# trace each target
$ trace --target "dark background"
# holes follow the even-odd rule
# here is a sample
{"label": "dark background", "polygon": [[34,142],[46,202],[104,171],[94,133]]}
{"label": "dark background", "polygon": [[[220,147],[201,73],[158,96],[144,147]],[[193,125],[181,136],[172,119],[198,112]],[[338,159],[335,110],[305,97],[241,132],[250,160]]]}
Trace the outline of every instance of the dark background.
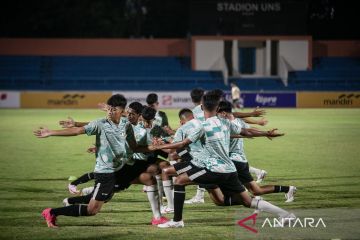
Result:
{"label": "dark background", "polygon": [[[360,18],[356,5],[352,1],[322,0],[307,1],[285,0],[272,1],[268,0],[250,0],[246,1],[240,0],[206,0],[97,0],[34,0],[28,1],[13,0],[1,2],[0,10],[0,37],[53,38],[185,38],[191,35],[312,35],[314,39],[359,39],[359,30],[358,25]],[[273,16],[269,15],[240,16],[237,12],[227,14],[215,12],[213,6],[220,2],[256,2],[271,3],[280,2],[284,7],[281,13]]]}

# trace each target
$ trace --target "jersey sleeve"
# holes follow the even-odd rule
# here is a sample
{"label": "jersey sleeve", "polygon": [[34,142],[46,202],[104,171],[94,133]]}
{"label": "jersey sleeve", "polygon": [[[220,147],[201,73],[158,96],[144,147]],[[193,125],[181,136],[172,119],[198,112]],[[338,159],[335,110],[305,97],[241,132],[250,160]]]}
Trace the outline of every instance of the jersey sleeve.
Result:
{"label": "jersey sleeve", "polygon": [[99,134],[101,131],[101,120],[95,120],[88,123],[88,124],[84,126],[85,132],[88,136],[93,135]]}
{"label": "jersey sleeve", "polygon": [[188,135],[187,137],[190,141],[194,143],[195,142],[201,139],[201,138],[204,134],[204,131],[201,124],[197,125],[196,125]]}
{"label": "jersey sleeve", "polygon": [[237,119],[235,119],[231,121],[228,120],[228,121],[230,125],[230,133],[233,134],[240,134],[242,129],[242,125],[241,122],[237,121]]}
{"label": "jersey sleeve", "polygon": [[180,142],[184,140],[184,138],[183,140],[184,136],[183,132],[181,128],[179,128],[176,132],[173,139],[173,143]]}

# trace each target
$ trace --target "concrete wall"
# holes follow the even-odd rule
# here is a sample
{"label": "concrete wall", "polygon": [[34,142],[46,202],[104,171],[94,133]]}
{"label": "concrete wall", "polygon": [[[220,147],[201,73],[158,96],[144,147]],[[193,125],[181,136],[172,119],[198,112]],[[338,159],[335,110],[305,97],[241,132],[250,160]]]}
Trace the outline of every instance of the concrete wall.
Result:
{"label": "concrete wall", "polygon": [[314,41],[313,44],[313,57],[360,57],[360,41],[353,41],[349,40],[347,41]]}
{"label": "concrete wall", "polygon": [[279,57],[283,56],[290,65],[292,70],[307,70],[309,65],[309,57],[308,59],[309,51],[309,46],[308,41],[283,40],[279,40]]}
{"label": "concrete wall", "polygon": [[196,44],[195,51],[196,58],[195,59],[195,70],[222,70],[220,63],[222,61],[220,60],[224,58],[224,41],[222,40],[200,40],[195,43]]}
{"label": "concrete wall", "polygon": [[0,55],[14,55],[59,56],[142,56],[190,56],[190,42],[185,39],[104,39],[0,39]]}

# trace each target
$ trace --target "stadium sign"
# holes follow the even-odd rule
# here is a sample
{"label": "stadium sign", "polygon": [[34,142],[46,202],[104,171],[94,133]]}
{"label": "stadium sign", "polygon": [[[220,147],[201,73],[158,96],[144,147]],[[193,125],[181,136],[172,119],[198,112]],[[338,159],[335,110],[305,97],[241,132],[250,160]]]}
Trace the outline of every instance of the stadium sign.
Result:
{"label": "stadium sign", "polygon": [[296,107],[296,94],[294,93],[243,93],[241,95],[244,101],[244,107],[258,107],[256,106],[265,107]]}
{"label": "stadium sign", "polygon": [[309,108],[315,107],[330,108],[349,108],[360,107],[360,92],[297,92],[297,107],[302,108],[310,107]]}
{"label": "stadium sign", "polygon": [[22,92],[21,95],[21,107],[24,108],[97,108],[97,104],[105,102],[111,96],[111,92]]}
{"label": "stadium sign", "polygon": [[19,108],[20,106],[20,94],[19,92],[7,91],[0,91],[0,108]]}

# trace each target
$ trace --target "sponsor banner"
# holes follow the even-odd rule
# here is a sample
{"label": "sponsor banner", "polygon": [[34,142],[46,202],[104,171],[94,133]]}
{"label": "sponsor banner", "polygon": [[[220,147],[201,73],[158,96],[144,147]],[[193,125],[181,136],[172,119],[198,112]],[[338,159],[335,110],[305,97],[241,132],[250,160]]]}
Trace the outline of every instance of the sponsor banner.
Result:
{"label": "sponsor banner", "polygon": [[97,108],[98,103],[102,103],[107,101],[107,99],[111,96],[111,92],[21,92],[21,107],[24,108]]}
{"label": "sponsor banner", "polygon": [[244,103],[244,107],[258,107],[256,106],[263,107],[296,107],[296,94],[294,93],[243,93],[242,96]]}
{"label": "sponsor banner", "polygon": [[[290,108],[292,107],[296,107],[296,93],[242,93],[241,96],[243,103],[244,107],[258,107],[256,106],[263,107],[286,107]],[[231,102],[231,92],[226,92],[226,99]]]}
{"label": "sponsor banner", "polygon": [[20,94],[19,92],[5,91],[1,91],[0,89],[0,108],[19,108],[20,106]]}
{"label": "sponsor banner", "polygon": [[310,108],[314,107],[315,108],[355,108],[360,107],[360,92],[297,92],[297,107],[302,108]]}
{"label": "sponsor banner", "polygon": [[[192,103],[190,95],[190,91],[180,91],[178,92],[152,92],[157,94],[158,95],[159,107],[162,108],[193,108],[194,104]],[[116,93],[122,94],[125,96],[129,103],[136,101],[146,105],[146,99],[147,95],[151,92],[147,91],[136,91],[132,92],[128,91],[130,92],[113,92],[113,94],[118,94]]]}

